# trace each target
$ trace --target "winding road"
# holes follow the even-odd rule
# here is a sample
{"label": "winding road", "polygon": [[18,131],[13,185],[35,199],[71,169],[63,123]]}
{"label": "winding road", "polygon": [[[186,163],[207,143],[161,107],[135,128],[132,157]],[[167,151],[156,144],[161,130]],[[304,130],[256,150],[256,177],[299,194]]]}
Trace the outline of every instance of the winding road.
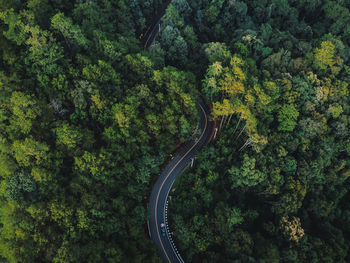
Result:
{"label": "winding road", "polygon": [[[198,126],[200,134],[187,143],[181,150],[167,165],[164,169],[153,187],[149,203],[149,207],[151,214],[149,222],[149,228],[151,237],[158,247],[165,261],[171,263],[184,262],[177,250],[173,242],[167,223],[167,201],[169,192],[176,178],[191,161],[199,150],[203,147],[211,133],[211,124],[208,117],[209,115],[209,111],[206,105],[198,101],[197,106],[200,118]],[[162,233],[161,224],[165,224],[166,229],[165,234]]]}
{"label": "winding road", "polygon": [[[153,187],[149,202],[149,208],[151,215],[148,222],[149,232],[151,237],[158,247],[162,256],[167,263],[182,263],[184,262],[173,242],[168,225],[167,214],[168,195],[176,178],[192,160],[197,152],[202,148],[210,136],[211,134],[211,124],[208,117],[209,115],[209,108],[202,102],[198,102],[197,107],[200,118],[197,129],[199,130],[199,134],[196,133],[192,139],[181,149],[165,167]],[[157,12],[151,25],[139,37],[143,45],[144,49],[148,49],[153,43],[160,30],[161,19],[165,13],[166,9],[171,2],[171,0],[167,0]],[[162,224],[166,227],[161,228]]]}

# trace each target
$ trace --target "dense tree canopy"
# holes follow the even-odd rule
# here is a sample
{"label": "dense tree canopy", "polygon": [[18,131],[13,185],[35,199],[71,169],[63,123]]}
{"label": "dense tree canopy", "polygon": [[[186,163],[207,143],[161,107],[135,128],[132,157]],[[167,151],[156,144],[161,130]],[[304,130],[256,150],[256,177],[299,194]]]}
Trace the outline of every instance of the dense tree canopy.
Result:
{"label": "dense tree canopy", "polygon": [[169,1],[154,0],[78,1],[54,0],[0,1],[0,262],[162,262],[148,235],[147,222],[149,215],[147,204],[151,189],[170,153],[195,133],[198,119],[195,103],[201,98],[212,108],[211,117],[218,129],[216,137],[198,156],[193,167],[187,170],[176,180],[169,204],[169,226],[182,256],[186,262],[350,262],[350,256],[350,86],[350,1],[320,0],[238,0],[232,1],[172,0],[161,20],[161,29],[153,44],[145,51],[142,36]]}

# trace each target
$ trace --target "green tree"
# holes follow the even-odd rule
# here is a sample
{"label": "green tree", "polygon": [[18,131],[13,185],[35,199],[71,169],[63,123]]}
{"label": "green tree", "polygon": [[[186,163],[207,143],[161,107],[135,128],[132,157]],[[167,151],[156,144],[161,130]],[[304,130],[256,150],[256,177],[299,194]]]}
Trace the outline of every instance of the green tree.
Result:
{"label": "green tree", "polygon": [[34,120],[41,114],[41,110],[38,104],[32,96],[24,94],[23,92],[13,92],[10,100],[11,102],[11,110],[13,115],[10,120],[11,126],[8,128],[16,132],[18,130],[25,134],[27,134],[31,131]]}
{"label": "green tree", "polygon": [[[67,123],[60,123],[58,127],[55,129],[56,137],[57,135],[57,139],[56,141],[57,145],[64,145],[69,150],[73,150],[79,145],[82,143],[83,135],[80,131],[71,126]],[[91,143],[85,141],[85,143]]]}
{"label": "green tree", "polygon": [[8,200],[25,201],[29,201],[34,197],[33,193],[34,194],[36,190],[36,185],[29,173],[22,171],[15,173],[8,177],[7,185],[8,191],[7,198]]}
{"label": "green tree", "polygon": [[48,156],[47,154],[49,150],[49,148],[45,143],[37,141],[32,137],[28,137],[23,141],[21,141],[17,140],[13,142],[13,148],[14,156],[17,162],[21,165],[26,167],[31,165],[34,163],[33,162],[37,164],[43,164],[43,163],[48,161]]}
{"label": "green tree", "polygon": [[331,67],[334,66],[335,62],[334,58],[335,54],[335,47],[332,42],[328,41],[325,41],[321,43],[321,47],[315,49],[315,66],[321,69],[327,69],[327,67]]}
{"label": "green tree", "polygon": [[232,188],[238,187],[242,187],[249,186],[247,187],[255,186],[262,182],[265,179],[266,175],[260,171],[255,168],[256,161],[255,158],[251,158],[246,154],[244,154],[241,168],[233,167],[228,170],[232,184]]}
{"label": "green tree", "polygon": [[210,63],[219,62],[223,63],[227,63],[230,59],[232,55],[231,56],[231,52],[228,49],[225,43],[213,42],[209,43],[204,45],[204,50],[207,57]]}
{"label": "green tree", "polygon": [[63,13],[58,13],[52,17],[51,20],[51,25],[53,28],[61,33],[68,43],[70,42],[78,45],[82,47],[87,48],[88,46],[88,41],[85,37],[81,29],[77,25],[73,25],[72,19],[68,18],[70,17],[65,17]]}
{"label": "green tree", "polygon": [[278,114],[278,119],[279,123],[278,130],[283,131],[293,131],[297,123],[296,121],[299,115],[299,113],[295,105],[291,104],[287,104],[283,105]]}

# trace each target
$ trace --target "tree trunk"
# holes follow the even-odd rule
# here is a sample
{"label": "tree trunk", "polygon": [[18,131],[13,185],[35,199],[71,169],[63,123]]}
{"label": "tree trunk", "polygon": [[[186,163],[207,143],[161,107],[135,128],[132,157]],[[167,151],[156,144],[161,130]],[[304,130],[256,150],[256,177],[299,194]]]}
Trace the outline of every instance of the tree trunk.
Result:
{"label": "tree trunk", "polygon": [[248,138],[244,144],[239,150],[240,151],[244,150],[247,146],[249,146],[252,142],[250,138]]}
{"label": "tree trunk", "polygon": [[229,117],[225,115],[225,118],[223,123],[223,127],[226,127],[227,122],[228,118]]}
{"label": "tree trunk", "polygon": [[238,136],[237,135],[236,141],[238,139],[245,129],[246,128],[246,124],[242,129]]}
{"label": "tree trunk", "polygon": [[224,119],[225,119],[225,115],[223,115],[220,123],[219,130],[220,132]]}
{"label": "tree trunk", "polygon": [[241,115],[240,118],[238,122],[232,135],[234,135],[241,121]]}
{"label": "tree trunk", "polygon": [[233,115],[234,114],[231,114],[226,125],[227,126],[228,126],[230,122]]}

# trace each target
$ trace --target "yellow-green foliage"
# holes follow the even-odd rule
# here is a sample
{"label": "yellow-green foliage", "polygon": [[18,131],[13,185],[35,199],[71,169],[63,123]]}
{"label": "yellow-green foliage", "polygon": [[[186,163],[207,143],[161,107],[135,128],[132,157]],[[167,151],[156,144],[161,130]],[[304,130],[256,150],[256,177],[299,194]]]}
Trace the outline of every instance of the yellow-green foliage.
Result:
{"label": "yellow-green foliage", "polygon": [[318,68],[322,69],[326,69],[329,67],[333,67],[335,63],[335,57],[334,59],[335,53],[335,47],[333,43],[329,41],[325,41],[321,43],[321,47],[315,49],[315,64]]}
{"label": "yellow-green foliage", "polygon": [[333,74],[338,74],[341,68],[340,68],[343,63],[343,61],[340,57],[336,55],[336,46],[330,41],[323,41],[320,48],[316,48],[314,52],[314,64],[317,69],[325,70],[330,69]]}

